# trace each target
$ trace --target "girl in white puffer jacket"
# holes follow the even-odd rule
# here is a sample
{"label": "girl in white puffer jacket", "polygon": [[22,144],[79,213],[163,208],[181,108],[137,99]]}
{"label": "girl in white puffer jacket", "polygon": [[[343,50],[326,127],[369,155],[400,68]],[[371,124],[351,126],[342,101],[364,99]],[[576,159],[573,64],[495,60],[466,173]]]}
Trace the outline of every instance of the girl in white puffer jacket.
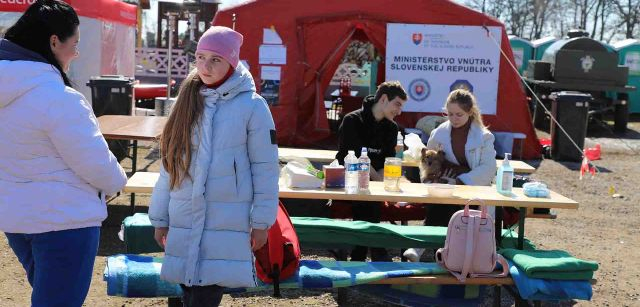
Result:
{"label": "girl in white puffer jacket", "polygon": [[238,60],[243,36],[229,28],[216,26],[205,32],[198,43],[196,54],[196,68],[183,82],[175,104],[163,132],[160,144],[162,166],[159,179],[153,191],[149,216],[154,227],[156,240],[165,251],[160,278],[182,285],[184,306],[217,306],[221,300],[223,287],[250,287],[256,285],[253,252],[265,244],[268,228],[274,223],[277,211],[279,166],[274,122],[265,100],[257,94],[252,75]]}

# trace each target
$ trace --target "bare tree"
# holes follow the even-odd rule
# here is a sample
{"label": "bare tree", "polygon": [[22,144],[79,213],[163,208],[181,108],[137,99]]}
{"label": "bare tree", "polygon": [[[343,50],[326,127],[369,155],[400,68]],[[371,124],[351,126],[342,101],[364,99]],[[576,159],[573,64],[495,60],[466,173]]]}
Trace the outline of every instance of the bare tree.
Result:
{"label": "bare tree", "polygon": [[[605,26],[610,18],[608,18],[612,10],[611,0],[603,0],[602,3],[603,1],[601,8],[600,29],[601,27],[599,38],[600,41],[603,41],[605,33],[606,32],[616,32],[614,31],[607,31]],[[611,36],[607,42],[608,44],[611,40]]]}
{"label": "bare tree", "polygon": [[485,14],[493,16],[501,20],[510,34],[533,40],[546,36],[564,37],[568,30],[574,28],[580,28],[588,31],[591,38],[609,42],[614,38],[624,37],[628,38],[640,35],[640,0],[466,0],[466,5]]}
{"label": "bare tree", "polygon": [[509,29],[511,33],[515,35],[520,37],[524,37],[524,32],[532,18],[531,12],[529,8],[529,2],[526,0],[512,0],[507,2],[505,8],[506,9],[505,24]]}
{"label": "bare tree", "polygon": [[469,0],[464,4],[471,8],[479,11],[483,13],[497,18],[503,20],[504,11],[506,4],[509,0],[494,0],[496,1],[488,0]]}
{"label": "bare tree", "polygon": [[640,0],[612,0],[614,6],[619,19],[620,19],[618,26],[625,26],[625,34],[624,32],[626,38],[633,38],[633,36],[636,26],[640,19]]}
{"label": "bare tree", "polygon": [[532,19],[533,21],[529,37],[529,39],[536,39],[540,38],[546,25],[545,24],[549,14],[548,8],[552,4],[553,0],[532,0],[532,4],[533,8],[532,13]]}

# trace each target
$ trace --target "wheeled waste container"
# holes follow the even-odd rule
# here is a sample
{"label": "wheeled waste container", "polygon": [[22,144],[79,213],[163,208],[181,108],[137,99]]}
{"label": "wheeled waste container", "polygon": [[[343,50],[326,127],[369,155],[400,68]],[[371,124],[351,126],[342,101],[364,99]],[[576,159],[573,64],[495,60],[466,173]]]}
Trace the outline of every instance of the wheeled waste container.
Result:
{"label": "wheeled waste container", "polygon": [[[104,115],[131,115],[132,109],[134,104],[133,95],[133,89],[134,79],[119,75],[104,75],[102,76],[92,77],[87,84],[91,89],[92,94],[91,96],[92,106],[94,113],[97,117]],[[109,148],[119,161],[123,159],[128,155],[129,141],[123,140],[107,140]]]}
{"label": "wheeled waste container", "polygon": [[[588,118],[589,105],[592,99],[591,95],[586,93],[566,91],[552,93],[550,96],[552,103],[552,114],[554,117],[567,133],[569,137],[561,130],[555,122],[551,120],[551,125],[550,132],[552,140],[552,159],[559,161],[571,161],[580,162],[583,156],[582,151],[586,134]],[[579,149],[572,143],[570,137],[580,149]]]}

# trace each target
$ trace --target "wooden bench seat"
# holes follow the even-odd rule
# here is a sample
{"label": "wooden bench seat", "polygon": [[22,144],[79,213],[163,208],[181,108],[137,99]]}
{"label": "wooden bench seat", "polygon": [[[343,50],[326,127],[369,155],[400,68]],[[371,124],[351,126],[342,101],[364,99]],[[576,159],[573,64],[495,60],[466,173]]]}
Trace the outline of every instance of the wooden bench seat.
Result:
{"label": "wooden bench seat", "polygon": [[426,276],[415,276],[407,277],[389,278],[369,283],[372,284],[394,284],[398,285],[400,284],[404,285],[409,284],[421,284],[444,285],[483,285],[487,286],[508,285],[514,285],[514,281],[511,277],[495,278],[467,278],[464,282],[460,282],[456,277],[449,275],[428,275]]}

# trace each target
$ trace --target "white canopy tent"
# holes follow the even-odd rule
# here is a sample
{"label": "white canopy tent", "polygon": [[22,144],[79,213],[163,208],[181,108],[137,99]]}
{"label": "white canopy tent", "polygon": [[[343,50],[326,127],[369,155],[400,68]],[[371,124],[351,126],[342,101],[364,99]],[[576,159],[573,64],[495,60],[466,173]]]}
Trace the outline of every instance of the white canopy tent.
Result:
{"label": "white canopy tent", "polygon": [[[73,6],[79,16],[80,22],[80,41],[79,46],[80,56],[72,64],[68,75],[75,88],[90,99],[92,90],[86,85],[91,76],[108,75],[122,75],[133,77],[135,69],[135,50],[137,15],[137,7],[117,0],[93,0],[89,1],[75,0],[67,0],[66,2]],[[0,36],[3,36],[7,29],[15,23],[34,0],[25,0],[21,1],[14,1],[0,2]]]}

